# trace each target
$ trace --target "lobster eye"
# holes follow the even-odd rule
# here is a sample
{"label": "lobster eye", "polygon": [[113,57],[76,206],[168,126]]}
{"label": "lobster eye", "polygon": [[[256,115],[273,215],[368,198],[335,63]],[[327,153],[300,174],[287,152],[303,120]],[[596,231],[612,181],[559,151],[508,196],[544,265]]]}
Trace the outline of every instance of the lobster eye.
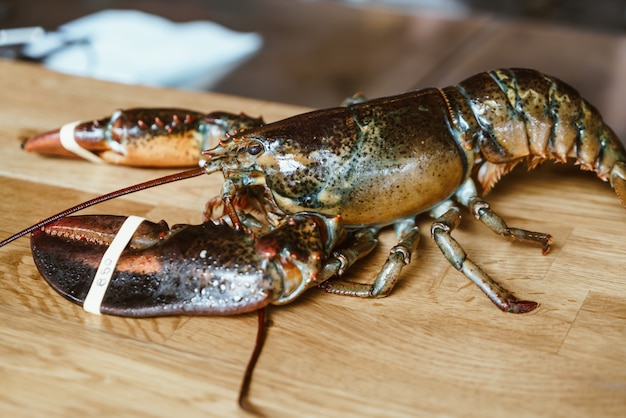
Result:
{"label": "lobster eye", "polygon": [[260,154],[263,150],[263,146],[261,144],[257,143],[250,144],[247,150],[250,155],[256,155]]}

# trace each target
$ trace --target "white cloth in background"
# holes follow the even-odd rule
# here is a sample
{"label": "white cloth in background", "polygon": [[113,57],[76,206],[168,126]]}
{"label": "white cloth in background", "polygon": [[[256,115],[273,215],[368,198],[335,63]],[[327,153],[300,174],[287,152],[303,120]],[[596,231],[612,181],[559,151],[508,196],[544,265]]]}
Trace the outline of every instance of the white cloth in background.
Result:
{"label": "white cloth in background", "polygon": [[253,54],[259,51],[262,45],[262,40],[259,34],[235,32],[212,22],[202,21],[175,23],[164,18],[139,11],[125,10],[107,10],[80,18],[59,27],[58,31],[48,33],[43,37],[25,46],[23,53],[32,58],[41,60],[46,67],[64,73],[126,83],[192,89],[208,89]]}

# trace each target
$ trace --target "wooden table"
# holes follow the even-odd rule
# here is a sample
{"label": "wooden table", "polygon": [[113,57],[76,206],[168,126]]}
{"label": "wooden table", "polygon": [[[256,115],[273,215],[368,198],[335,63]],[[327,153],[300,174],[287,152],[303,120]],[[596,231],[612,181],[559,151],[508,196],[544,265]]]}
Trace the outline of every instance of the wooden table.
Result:
{"label": "wooden table", "polygon": [[[271,310],[272,324],[264,351],[256,368],[250,397],[260,411],[270,416],[456,416],[473,417],[518,416],[619,417],[626,413],[626,239],[624,233],[626,214],[607,184],[571,166],[547,164],[534,172],[519,170],[505,178],[488,197],[491,203],[511,224],[554,234],[553,252],[543,257],[538,248],[508,241],[494,235],[468,216],[455,235],[478,264],[518,295],[541,302],[537,311],[524,315],[503,314],[446,261],[428,236],[429,219],[422,219],[424,235],[413,263],[405,268],[398,286],[387,299],[369,300],[335,296],[314,288],[294,304]],[[22,238],[0,250],[0,416],[246,416],[235,404],[241,379],[254,341],[256,316],[131,319],[91,315],[59,296],[40,278],[31,258],[28,239]],[[4,238],[39,219],[104,192],[162,175],[167,171],[114,167],[28,155],[20,150],[19,138],[76,120],[104,116],[120,106],[178,106],[201,110],[244,111],[252,115],[262,114],[269,121],[301,112],[302,108],[222,95],[133,87],[59,75],[32,65],[0,61],[0,141],[1,211],[0,238]],[[219,192],[221,178],[216,174],[146,191],[91,208],[88,213],[136,214],[170,222],[198,223],[205,200]],[[386,231],[379,249],[352,272],[354,280],[370,281],[395,239]]]}

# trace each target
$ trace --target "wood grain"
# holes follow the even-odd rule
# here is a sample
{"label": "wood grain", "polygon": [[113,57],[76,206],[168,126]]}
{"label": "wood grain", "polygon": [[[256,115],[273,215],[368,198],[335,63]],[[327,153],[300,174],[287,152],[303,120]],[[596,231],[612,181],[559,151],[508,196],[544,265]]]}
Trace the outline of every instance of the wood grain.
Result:
{"label": "wood grain", "polygon": [[[423,237],[413,262],[403,272],[399,285],[387,299],[365,300],[334,296],[315,289],[291,305],[272,309],[268,340],[254,377],[250,398],[260,411],[270,416],[445,416],[492,417],[513,414],[517,416],[618,417],[626,413],[626,282],[624,278],[626,213],[606,184],[572,166],[548,164],[530,173],[521,169],[504,178],[488,197],[494,208],[513,225],[553,233],[555,241],[552,253],[542,257],[538,248],[503,240],[467,216],[455,235],[472,259],[518,295],[541,302],[536,312],[518,316],[501,312],[447,262],[428,237],[429,219],[421,219]],[[2,416],[246,416],[236,405],[239,384],[255,338],[256,316],[132,319],[90,315],[53,292],[38,275],[30,255],[28,240],[24,238],[0,249],[0,410]],[[133,87],[59,75],[31,65],[0,61],[0,173],[2,184],[0,238],[4,238],[35,221],[88,198],[169,172],[105,166],[29,155],[20,150],[18,137],[75,120],[101,117],[122,106],[179,106],[193,109],[241,111],[273,120],[301,112],[302,108],[228,96]],[[87,210],[91,213],[135,214],[176,222],[198,222],[205,200],[219,192],[220,176],[210,176],[135,194]],[[369,281],[377,271],[395,238],[386,230],[378,250],[350,273],[354,280]]]}

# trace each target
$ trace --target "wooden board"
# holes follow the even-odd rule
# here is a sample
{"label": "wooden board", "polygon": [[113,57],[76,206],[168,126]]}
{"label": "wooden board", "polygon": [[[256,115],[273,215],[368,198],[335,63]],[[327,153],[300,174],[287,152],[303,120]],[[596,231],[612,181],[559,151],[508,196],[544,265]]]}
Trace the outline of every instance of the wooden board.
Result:
{"label": "wooden board", "polygon": [[[315,289],[293,304],[271,310],[272,326],[254,377],[250,400],[267,416],[440,416],[492,417],[512,414],[523,417],[548,416],[623,416],[626,411],[626,287],[624,276],[626,241],[623,234],[626,214],[607,185],[574,167],[548,164],[530,173],[519,169],[504,179],[488,197],[494,208],[513,225],[554,234],[553,252],[543,257],[538,248],[508,241],[494,235],[467,214],[455,236],[479,265],[519,296],[539,301],[542,306],[528,315],[503,314],[445,260],[428,236],[429,219],[420,220],[424,235],[412,264],[406,267],[396,289],[387,299],[369,300],[334,296]],[[48,288],[34,267],[26,237],[0,249],[0,416],[246,416],[236,405],[239,386],[254,340],[256,316],[132,319],[89,315]],[[122,106],[176,106],[202,110],[244,111],[252,115],[262,114],[269,121],[301,112],[302,108],[228,96],[126,86],[59,75],[31,65],[0,61],[0,143],[1,211],[0,238],[4,238],[39,219],[88,198],[169,172],[105,166],[27,155],[19,148],[19,138],[76,120],[101,117]],[[132,195],[87,210],[91,213],[135,214],[175,222],[198,222],[205,201],[219,192],[221,180],[216,174]],[[371,281],[394,242],[393,234],[385,232],[379,249],[351,272],[353,280]]]}

